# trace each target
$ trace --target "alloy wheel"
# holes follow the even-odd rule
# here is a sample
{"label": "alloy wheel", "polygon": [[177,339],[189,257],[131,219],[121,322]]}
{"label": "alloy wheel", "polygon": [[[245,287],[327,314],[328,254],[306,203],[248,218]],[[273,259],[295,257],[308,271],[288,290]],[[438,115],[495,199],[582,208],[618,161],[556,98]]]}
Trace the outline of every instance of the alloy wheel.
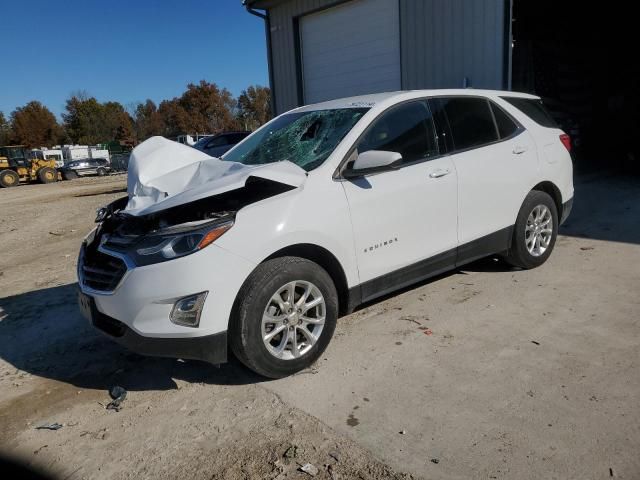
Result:
{"label": "alloy wheel", "polygon": [[326,308],[326,302],[318,287],[310,282],[298,280],[287,283],[279,288],[272,296],[268,302],[263,314],[261,331],[264,344],[271,355],[282,360],[291,360],[300,358],[310,351],[319,339],[325,324]]}

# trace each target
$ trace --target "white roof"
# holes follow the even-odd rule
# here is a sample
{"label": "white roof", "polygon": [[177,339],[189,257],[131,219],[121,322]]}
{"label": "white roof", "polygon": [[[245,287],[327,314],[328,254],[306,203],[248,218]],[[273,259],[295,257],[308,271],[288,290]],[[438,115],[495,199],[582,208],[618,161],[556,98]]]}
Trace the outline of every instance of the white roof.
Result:
{"label": "white roof", "polygon": [[412,90],[387,92],[342,98],[304,106],[294,110],[297,111],[304,111],[325,110],[341,108],[356,108],[360,107],[371,108],[382,103],[387,104],[392,104],[400,101],[431,96],[462,96],[466,95],[471,96],[481,96],[492,97],[505,96],[538,99],[539,97],[529,94],[511,91],[489,90],[484,90],[469,88],[464,89],[446,89]]}

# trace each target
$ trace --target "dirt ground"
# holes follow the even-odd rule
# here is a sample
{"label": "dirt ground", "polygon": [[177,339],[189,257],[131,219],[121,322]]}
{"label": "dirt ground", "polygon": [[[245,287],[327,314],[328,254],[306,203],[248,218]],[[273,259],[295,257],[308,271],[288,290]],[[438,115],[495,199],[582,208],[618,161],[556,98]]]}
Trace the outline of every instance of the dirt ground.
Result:
{"label": "dirt ground", "polygon": [[[370,304],[339,321],[336,335],[323,358],[312,369],[279,381],[264,381],[233,361],[218,368],[201,363],[139,357],[92,330],[77,312],[75,274],[77,250],[84,234],[90,229],[97,208],[125,194],[124,175],[0,190],[0,239],[4,253],[0,261],[0,451],[56,478],[312,478],[298,469],[309,462],[319,470],[316,478],[339,479],[426,478],[550,478],[565,479],[640,478],[640,296],[640,180],[610,177],[578,179],[575,211],[561,232],[554,254],[544,266],[532,271],[513,270],[490,258]],[[121,411],[105,410],[109,389],[117,384],[129,390]],[[56,431],[35,428],[54,421],[64,425]]]}

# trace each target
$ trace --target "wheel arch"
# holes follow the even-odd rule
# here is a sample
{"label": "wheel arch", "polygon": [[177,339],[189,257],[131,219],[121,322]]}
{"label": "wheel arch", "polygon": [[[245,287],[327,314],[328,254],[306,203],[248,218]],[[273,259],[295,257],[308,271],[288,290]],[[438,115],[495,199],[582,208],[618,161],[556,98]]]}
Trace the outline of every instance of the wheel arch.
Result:
{"label": "wheel arch", "polygon": [[551,181],[542,181],[533,187],[530,191],[540,191],[548,194],[552,198],[557,209],[558,215],[558,222],[562,216],[563,205],[562,200],[562,195],[559,188]]}
{"label": "wheel arch", "polygon": [[272,259],[285,256],[293,256],[303,258],[318,264],[325,269],[334,282],[338,296],[339,315],[344,315],[349,313],[352,308],[349,289],[345,272],[340,262],[330,251],[323,247],[313,244],[304,243],[287,246],[273,253],[263,260],[263,262]]}

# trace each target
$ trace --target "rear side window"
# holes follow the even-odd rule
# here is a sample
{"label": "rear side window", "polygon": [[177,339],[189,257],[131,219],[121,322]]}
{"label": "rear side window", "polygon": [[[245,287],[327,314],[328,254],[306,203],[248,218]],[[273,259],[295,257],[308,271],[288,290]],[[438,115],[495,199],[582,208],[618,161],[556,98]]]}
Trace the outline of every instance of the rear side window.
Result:
{"label": "rear side window", "polygon": [[361,153],[371,150],[398,152],[403,156],[403,163],[409,163],[438,155],[438,151],[432,117],[425,101],[416,101],[397,106],[386,112],[374,122],[357,145],[357,152]]}
{"label": "rear side window", "polygon": [[537,99],[522,98],[516,97],[502,97],[502,99],[508,102],[517,108],[538,124],[544,127],[551,128],[559,128],[558,125],[546,109],[541,100]]}
{"label": "rear side window", "polygon": [[440,98],[432,99],[436,110],[442,110],[447,118],[452,137],[453,150],[462,150],[479,147],[499,140],[498,134],[489,102],[485,99],[469,97],[453,97],[451,98]]}
{"label": "rear side window", "polygon": [[491,101],[491,106],[499,133],[500,139],[504,139],[509,137],[516,133],[520,128],[518,124],[501,108],[497,105]]}

